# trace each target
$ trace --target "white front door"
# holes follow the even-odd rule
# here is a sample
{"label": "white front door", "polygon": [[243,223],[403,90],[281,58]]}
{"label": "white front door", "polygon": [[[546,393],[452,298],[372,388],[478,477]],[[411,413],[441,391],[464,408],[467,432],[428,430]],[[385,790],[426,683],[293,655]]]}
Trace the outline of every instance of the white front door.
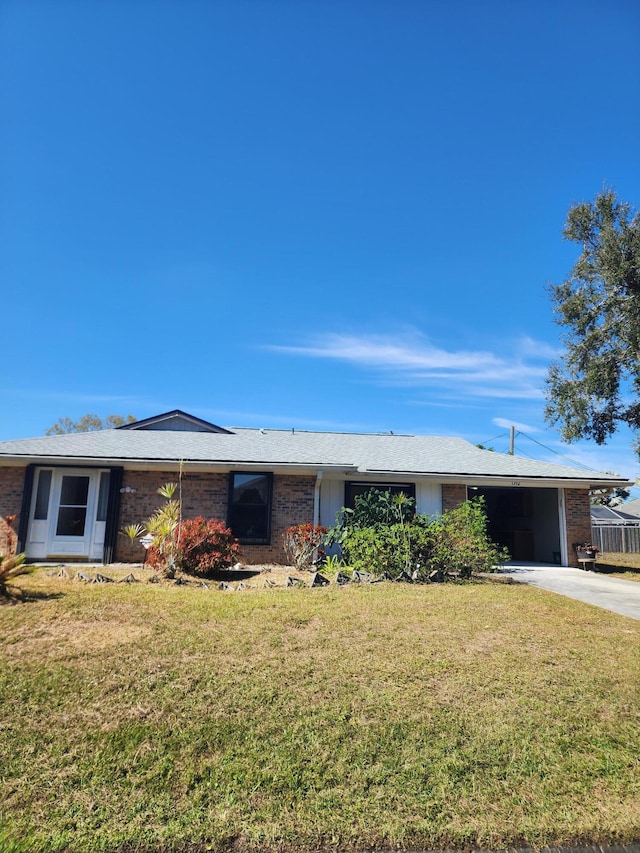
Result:
{"label": "white front door", "polygon": [[104,540],[109,473],[92,469],[42,469],[37,472],[32,503],[27,544],[27,557],[39,559],[76,558],[101,559]]}

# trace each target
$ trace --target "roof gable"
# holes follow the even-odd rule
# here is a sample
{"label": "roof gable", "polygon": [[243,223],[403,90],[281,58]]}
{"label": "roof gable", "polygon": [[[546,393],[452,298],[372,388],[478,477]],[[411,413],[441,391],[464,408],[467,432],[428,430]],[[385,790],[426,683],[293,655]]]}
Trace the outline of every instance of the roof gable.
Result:
{"label": "roof gable", "polygon": [[117,427],[117,429],[130,430],[165,430],[172,431],[217,433],[232,434],[230,431],[221,427],[177,409],[171,411]]}

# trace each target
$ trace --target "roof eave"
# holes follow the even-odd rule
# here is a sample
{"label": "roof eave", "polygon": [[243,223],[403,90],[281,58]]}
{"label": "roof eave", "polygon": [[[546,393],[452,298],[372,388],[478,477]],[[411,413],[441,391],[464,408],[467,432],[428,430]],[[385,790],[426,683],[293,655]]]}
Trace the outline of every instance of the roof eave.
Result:
{"label": "roof eave", "polygon": [[427,479],[434,479],[442,483],[452,484],[464,482],[469,485],[480,486],[488,486],[495,485],[515,487],[538,486],[543,482],[545,486],[554,487],[576,487],[594,489],[605,487],[618,488],[634,484],[624,478],[595,480],[587,475],[583,478],[571,476],[563,477],[540,475],[485,474],[479,473],[435,471],[416,471],[358,468],[359,473],[365,474],[411,477],[419,477]]}
{"label": "roof eave", "polygon": [[0,457],[0,466],[9,466],[34,464],[40,466],[104,467],[119,466],[131,470],[165,470],[182,466],[188,470],[235,471],[244,469],[278,471],[303,474],[321,471],[330,472],[353,473],[358,469],[351,463],[300,462],[266,461],[248,459],[242,460],[214,460],[167,457],[153,459],[92,456],[72,457],[65,455],[36,456],[32,454],[13,454]]}

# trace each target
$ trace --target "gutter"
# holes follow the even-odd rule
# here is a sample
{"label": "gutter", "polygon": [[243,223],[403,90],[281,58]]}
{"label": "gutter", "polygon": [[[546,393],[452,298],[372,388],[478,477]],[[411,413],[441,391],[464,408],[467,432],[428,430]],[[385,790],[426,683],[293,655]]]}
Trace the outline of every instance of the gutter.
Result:
{"label": "gutter", "polygon": [[[314,491],[313,527],[318,527],[320,520],[320,501],[321,483],[323,476],[323,471],[318,469],[317,473]],[[313,558],[314,564],[318,559],[318,549],[315,547],[313,554]]]}
{"label": "gutter", "polygon": [[605,486],[617,487],[624,486],[632,486],[633,482],[622,477],[615,479],[611,478],[593,479],[588,476],[581,478],[574,476],[541,475],[501,473],[494,474],[444,471],[440,472],[428,472],[380,469],[369,469],[359,468],[359,473],[372,475],[400,476],[410,478],[422,478],[450,484],[461,483],[483,486],[497,485],[514,487],[542,485],[552,487],[577,487],[593,489]]}
{"label": "gutter", "polygon": [[314,489],[314,499],[313,522],[314,527],[319,525],[320,521],[320,495],[321,483],[323,476],[323,470],[317,470],[316,481]]}
{"label": "gutter", "polygon": [[196,459],[171,457],[159,458],[89,456],[81,457],[62,454],[58,456],[41,456],[30,454],[0,456],[0,467],[9,467],[18,464],[25,465],[87,467],[99,465],[106,467],[116,465],[133,470],[166,469],[171,467],[188,466],[193,470],[228,471],[259,470],[271,471],[282,470],[304,473],[317,471],[320,464],[323,469],[347,474],[357,471],[357,466],[347,463],[289,462],[285,461],[221,460]]}

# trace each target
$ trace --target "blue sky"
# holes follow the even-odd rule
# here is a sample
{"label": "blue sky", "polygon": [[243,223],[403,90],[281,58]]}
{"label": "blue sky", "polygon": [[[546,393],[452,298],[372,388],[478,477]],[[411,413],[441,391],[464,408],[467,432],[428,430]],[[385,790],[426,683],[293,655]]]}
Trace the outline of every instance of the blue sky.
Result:
{"label": "blue sky", "polygon": [[517,426],[516,452],[559,461],[545,446],[581,463],[635,478],[640,469],[623,434],[601,449],[588,442],[565,447],[543,419],[544,375],[560,344],[545,284],[563,280],[577,256],[575,247],[562,241],[562,225],[571,203],[593,198],[606,184],[635,207],[640,206],[640,5],[634,0],[508,2],[489,0],[232,0],[127,0],[5,0],[0,7],[0,265],[3,301],[0,440],[42,434],[58,417],[131,412],[140,418],[178,407],[225,425],[459,435],[506,451],[508,425]]}

